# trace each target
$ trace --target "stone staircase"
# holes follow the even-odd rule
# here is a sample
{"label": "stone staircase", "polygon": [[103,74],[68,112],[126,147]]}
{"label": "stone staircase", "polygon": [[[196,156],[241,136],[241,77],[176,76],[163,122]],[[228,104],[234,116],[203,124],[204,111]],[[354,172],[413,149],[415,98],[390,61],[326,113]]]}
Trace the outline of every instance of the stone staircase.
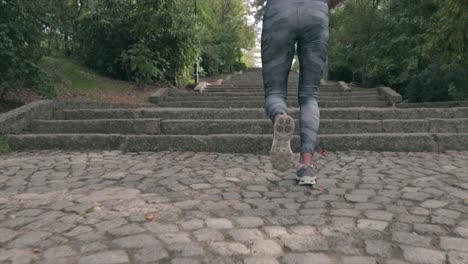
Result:
{"label": "stone staircase", "polygon": [[[250,69],[242,74],[236,75],[220,84],[207,86],[203,92],[185,91],[171,89],[167,97],[156,105],[144,104],[140,105],[81,102],[44,102],[39,111],[31,106],[27,115],[27,121],[22,121],[17,117],[3,120],[16,124],[15,129],[1,128],[2,120],[0,116],[0,131],[7,135],[8,144],[13,150],[36,149],[115,149],[129,151],[144,151],[177,150],[234,153],[268,153],[271,144],[272,125],[265,115],[263,108],[263,87],[260,69]],[[351,91],[345,91],[336,83],[331,82],[321,85],[321,123],[318,149],[335,150],[404,151],[425,151],[468,150],[468,107],[436,108],[429,104],[419,105],[407,105],[403,104],[392,107],[378,89],[367,89],[351,86]],[[297,74],[292,73],[289,82],[289,101],[291,115],[297,119],[298,114],[297,101]],[[293,141],[293,147],[296,152],[299,147],[298,128]]]}
{"label": "stone staircase", "polygon": [[[224,81],[222,85],[210,85],[201,93],[184,93],[172,91],[168,100],[160,104],[161,107],[177,107],[200,108],[263,108],[264,104],[264,98],[262,78],[260,69],[252,69],[240,75],[235,76],[234,78],[228,81]],[[345,92],[335,83],[321,85],[321,98],[319,103],[320,107],[384,107],[389,104],[379,95],[377,89],[365,89],[353,87],[352,92]],[[288,103],[290,107],[298,107],[297,97],[298,73],[291,72],[289,82],[288,92],[289,96]]]}

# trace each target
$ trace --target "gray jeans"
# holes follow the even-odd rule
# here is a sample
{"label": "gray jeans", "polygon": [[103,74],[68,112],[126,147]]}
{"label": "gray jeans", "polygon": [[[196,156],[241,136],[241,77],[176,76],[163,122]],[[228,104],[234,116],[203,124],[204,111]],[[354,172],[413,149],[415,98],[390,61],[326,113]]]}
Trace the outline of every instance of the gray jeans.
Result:
{"label": "gray jeans", "polygon": [[328,52],[329,27],[329,12],[327,0],[268,0],[263,19],[263,27],[261,43],[262,53],[263,76],[265,95],[265,109],[269,117],[273,120],[276,114],[287,113],[287,92],[288,78],[295,52],[296,43],[300,66],[300,72],[298,92],[298,98],[300,107],[301,153],[313,153],[315,149],[320,119],[320,114],[318,104],[320,79],[321,79]]}

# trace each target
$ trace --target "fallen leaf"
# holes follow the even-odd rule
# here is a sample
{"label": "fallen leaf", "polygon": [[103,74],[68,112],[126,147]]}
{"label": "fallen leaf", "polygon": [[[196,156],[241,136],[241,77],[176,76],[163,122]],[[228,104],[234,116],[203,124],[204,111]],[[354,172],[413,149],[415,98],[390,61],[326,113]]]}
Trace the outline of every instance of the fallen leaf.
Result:
{"label": "fallen leaf", "polygon": [[152,213],[148,213],[145,215],[145,219],[149,221],[152,221],[155,217],[156,216]]}
{"label": "fallen leaf", "polygon": [[324,156],[325,156],[329,153],[325,150],[320,150],[319,153]]}

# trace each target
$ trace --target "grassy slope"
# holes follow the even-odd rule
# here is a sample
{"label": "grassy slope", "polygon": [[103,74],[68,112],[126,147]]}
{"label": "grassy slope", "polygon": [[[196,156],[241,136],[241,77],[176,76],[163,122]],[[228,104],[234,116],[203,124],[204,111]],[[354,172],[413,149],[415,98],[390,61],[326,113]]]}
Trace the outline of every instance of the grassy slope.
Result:
{"label": "grassy slope", "polygon": [[158,88],[154,86],[138,87],[133,83],[115,80],[101,76],[71,60],[65,58],[45,57],[41,64],[41,68],[46,71],[52,81],[52,85],[56,88],[57,94],[59,99],[87,100],[109,102],[146,102],[150,94]]}

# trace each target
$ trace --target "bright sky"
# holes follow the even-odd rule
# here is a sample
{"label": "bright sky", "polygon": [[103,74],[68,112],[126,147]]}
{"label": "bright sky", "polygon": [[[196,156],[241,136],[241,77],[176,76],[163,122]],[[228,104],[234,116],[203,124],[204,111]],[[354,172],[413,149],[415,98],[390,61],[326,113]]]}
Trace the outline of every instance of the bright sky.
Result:
{"label": "bright sky", "polygon": [[[260,50],[260,46],[261,32],[262,26],[261,21],[256,27],[257,38],[256,41],[256,50]],[[255,59],[255,63],[256,67],[261,67],[261,54],[260,52],[257,52],[253,53]],[[248,7],[249,11],[250,9],[252,11],[249,13],[254,13],[252,12],[253,8],[252,7],[254,0],[244,0],[244,2]],[[253,15],[253,14],[249,15],[248,14],[247,20],[248,24],[253,25],[251,24],[255,24],[255,19]]]}

